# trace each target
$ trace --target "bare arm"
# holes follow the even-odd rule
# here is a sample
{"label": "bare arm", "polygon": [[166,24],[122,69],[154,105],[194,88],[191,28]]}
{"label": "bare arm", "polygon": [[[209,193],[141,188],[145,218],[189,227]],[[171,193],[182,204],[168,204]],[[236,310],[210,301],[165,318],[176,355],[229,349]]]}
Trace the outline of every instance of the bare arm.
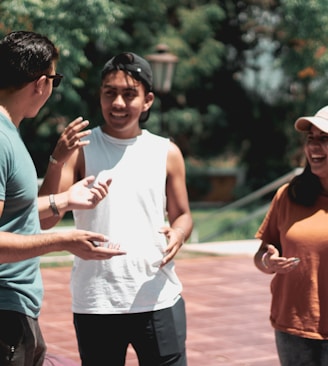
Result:
{"label": "bare arm", "polygon": [[[80,230],[73,230],[69,232],[31,235],[23,235],[6,232],[0,232],[0,263],[6,263],[19,261],[42,255],[54,251],[68,251],[86,260],[90,259],[97,260],[110,259],[112,256],[125,254],[125,252],[120,250],[117,246],[109,245],[109,249],[102,246],[94,247],[93,242],[105,243],[108,239],[101,234]],[[0,217],[2,214],[4,205],[4,201],[0,201]]]}
{"label": "bare arm", "polygon": [[[47,171],[39,191],[39,206],[41,226],[44,230],[56,225],[61,219],[66,212],[73,209],[82,208],[90,209],[96,207],[90,203],[97,204],[107,195],[110,182],[107,182],[106,186],[100,184],[89,192],[85,190],[81,196],[81,192],[73,198],[72,193],[78,193],[76,189],[71,189],[72,185],[76,183],[79,179],[84,178],[84,159],[82,147],[88,144],[88,140],[80,142],[80,138],[88,135],[91,131],[80,131],[88,125],[89,121],[83,121],[82,118],[78,118],[70,123],[63,133],[58,141],[53,153],[57,163],[49,162]],[[49,204],[49,194],[56,194],[54,198],[60,214],[59,216],[54,216]],[[77,204],[77,198],[81,198],[86,198],[83,205],[81,201],[78,206],[72,206],[69,201],[69,197]],[[92,183],[91,176],[87,183]],[[93,197],[88,198],[88,193]],[[56,196],[59,193],[64,194]]]}
{"label": "bare arm", "polygon": [[[274,271],[270,269],[267,263],[267,258],[265,257],[269,254],[265,254],[268,250],[268,244],[264,242],[262,242],[257,252],[255,253],[254,258],[254,263],[257,268],[261,271],[268,274],[272,274],[275,272]],[[279,253],[277,249],[275,249],[275,250],[278,254],[279,256]]]}
{"label": "bare arm", "polygon": [[[49,163],[47,173],[39,192],[38,205],[42,228],[48,228],[54,226],[61,218],[66,211],[77,208],[93,208],[107,193],[110,182],[100,183],[95,187],[87,188],[93,181],[95,177],[88,177],[73,185],[77,180],[77,173],[69,170],[75,163],[74,159],[78,159],[82,147],[90,142],[79,139],[89,134],[89,131],[80,131],[89,124],[81,118],[77,119],[70,123],[61,136],[52,154],[58,163]],[[32,235],[23,235],[6,232],[0,232],[0,263],[14,262],[42,255],[54,251],[67,251],[86,260],[90,259],[97,260],[110,259],[112,256],[126,254],[117,247],[119,246],[109,243],[107,248],[102,245],[95,247],[94,242],[100,243],[107,242],[107,238],[102,234],[81,230],[74,230],[63,233],[51,233]],[[54,200],[59,216],[54,216],[54,210],[50,207],[49,194],[54,194]],[[0,218],[2,215],[5,201],[0,201]]]}
{"label": "bare arm", "polygon": [[50,194],[46,196],[39,196],[38,201],[39,216],[41,223],[46,221],[45,219],[50,219],[48,222],[52,224],[57,223],[66,212],[75,209],[92,209],[107,195],[109,186],[111,182],[109,179],[106,183],[100,182],[91,187],[88,186],[94,182],[94,177],[90,176],[80,181],[73,185],[66,191],[55,194]]}
{"label": "bare arm", "polygon": [[193,222],[190,210],[187,190],[186,185],[186,176],[184,160],[181,152],[177,146],[173,143],[170,143],[170,148],[168,153],[167,166],[167,182],[166,186],[168,219],[170,227],[162,228],[162,232],[166,235],[169,241],[167,246],[166,255],[163,260],[162,265],[164,265],[172,259],[186,240],[190,237],[193,227]]}
{"label": "bare arm", "polygon": [[[56,161],[49,162],[47,170],[41,187],[39,191],[40,196],[59,192],[59,187],[62,176],[62,170],[66,165],[70,158],[74,156],[76,157],[78,152],[85,146],[89,144],[89,140],[85,140],[81,141],[80,139],[91,134],[91,130],[87,130],[83,131],[83,129],[89,125],[89,121],[85,120],[81,117],[78,117],[69,124],[65,129],[58,140],[51,157]],[[62,191],[67,190],[71,185],[77,181],[77,179],[71,181],[70,185],[68,185],[66,189],[60,190]]]}

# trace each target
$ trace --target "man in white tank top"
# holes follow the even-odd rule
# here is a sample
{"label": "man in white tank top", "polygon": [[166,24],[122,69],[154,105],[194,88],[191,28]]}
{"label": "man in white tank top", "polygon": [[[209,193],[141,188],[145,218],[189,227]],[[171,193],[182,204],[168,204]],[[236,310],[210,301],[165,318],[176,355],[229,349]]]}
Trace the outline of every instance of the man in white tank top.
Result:
{"label": "man in white tank top", "polygon": [[190,236],[193,226],[185,181],[185,168],[183,156],[178,147],[168,139],[153,134],[140,127],[147,119],[155,97],[152,91],[152,73],[148,61],[133,53],[123,53],[110,59],[104,66],[101,77],[100,99],[104,124],[92,130],[92,134],[86,137],[90,143],[70,154],[54,180],[59,182],[57,189],[62,191],[82,177],[92,175],[97,176],[96,183],[111,180],[108,194],[93,210],[74,210],[74,217],[77,228],[99,232],[109,237],[112,244],[125,251],[126,255],[114,257],[109,260],[89,261],[75,258],[72,274],[71,286],[74,320],[82,366],[109,365],[124,366],[127,348],[130,343],[137,353],[140,366],[187,366],[185,345],[186,335],[186,318],[184,302],[181,296],[182,285],[175,271],[174,257],[186,239]]}

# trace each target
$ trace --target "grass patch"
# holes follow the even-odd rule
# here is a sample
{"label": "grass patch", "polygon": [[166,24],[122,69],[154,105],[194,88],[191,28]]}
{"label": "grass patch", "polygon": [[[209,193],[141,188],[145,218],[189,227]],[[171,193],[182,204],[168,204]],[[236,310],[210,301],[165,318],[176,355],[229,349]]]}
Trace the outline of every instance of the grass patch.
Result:
{"label": "grass patch", "polygon": [[217,209],[195,209],[191,211],[194,223],[194,232],[191,241],[206,242],[252,239],[253,238],[264,217],[264,214],[258,217],[248,220],[247,219],[250,212],[249,210],[229,210],[221,212]]}
{"label": "grass patch", "polygon": [[72,267],[72,261],[56,261],[54,260],[53,262],[45,263],[41,263],[40,266],[42,268],[50,268],[67,267]]}

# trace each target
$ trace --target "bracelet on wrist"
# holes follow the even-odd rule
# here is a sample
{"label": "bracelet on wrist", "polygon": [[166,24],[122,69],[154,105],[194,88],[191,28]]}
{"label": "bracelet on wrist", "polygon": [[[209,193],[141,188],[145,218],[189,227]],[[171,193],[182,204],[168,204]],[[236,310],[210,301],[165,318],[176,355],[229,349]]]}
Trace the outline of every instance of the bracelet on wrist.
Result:
{"label": "bracelet on wrist", "polygon": [[265,261],[265,260],[267,256],[268,252],[266,250],[265,254],[264,252],[261,258],[261,262],[263,266],[265,269],[269,269],[269,267]]}
{"label": "bracelet on wrist", "polygon": [[60,215],[55,201],[54,194],[50,194],[49,197],[49,201],[50,207],[52,211],[54,216],[58,216]]}
{"label": "bracelet on wrist", "polygon": [[49,161],[50,163],[55,165],[59,163],[58,162],[51,154],[49,157]]}
{"label": "bracelet on wrist", "polygon": [[56,165],[60,166],[64,166],[66,164],[61,162],[60,162],[51,155],[49,157],[49,163],[56,166]]}

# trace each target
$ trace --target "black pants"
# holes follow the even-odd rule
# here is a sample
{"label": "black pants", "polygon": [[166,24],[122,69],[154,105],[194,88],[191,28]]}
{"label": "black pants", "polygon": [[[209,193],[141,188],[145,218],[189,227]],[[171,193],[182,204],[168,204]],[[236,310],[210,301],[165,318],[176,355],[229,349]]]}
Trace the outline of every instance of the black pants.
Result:
{"label": "black pants", "polygon": [[79,348],[80,355],[82,362],[82,366],[124,366],[128,345],[131,344],[136,352],[140,366],[187,366],[185,345],[186,337],[186,317],[184,301],[182,297],[173,307],[157,311],[143,313],[129,314],[98,315],[90,314],[74,314],[74,322]]}
{"label": "black pants", "polygon": [[0,310],[0,366],[39,366],[43,365],[46,350],[46,346],[37,320],[17,312],[11,311]]}

